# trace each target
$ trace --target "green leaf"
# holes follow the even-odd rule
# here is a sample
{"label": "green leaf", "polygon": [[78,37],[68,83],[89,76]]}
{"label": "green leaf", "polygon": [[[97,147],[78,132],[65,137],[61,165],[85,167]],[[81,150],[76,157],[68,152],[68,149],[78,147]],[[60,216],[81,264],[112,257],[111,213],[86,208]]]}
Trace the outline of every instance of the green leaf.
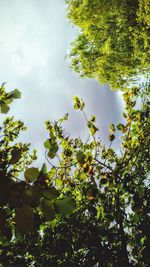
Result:
{"label": "green leaf", "polygon": [[48,176],[50,180],[52,180],[56,174],[56,168],[54,167],[53,166],[49,172],[48,171]]}
{"label": "green leaf", "polygon": [[17,89],[15,89],[12,93],[12,98],[13,96],[16,100],[17,99],[21,98],[21,92]]}
{"label": "green leaf", "polygon": [[143,246],[146,239],[146,236],[142,237],[140,241]]}
{"label": "green leaf", "polygon": [[53,159],[55,157],[55,153],[53,153],[50,149],[48,153],[49,154],[47,154],[49,158]]}
{"label": "green leaf", "polygon": [[97,212],[96,218],[99,219],[101,216],[102,220],[105,216],[104,213],[104,208],[101,206],[96,206]]}
{"label": "green leaf", "polygon": [[56,184],[56,186],[60,188],[61,188],[63,184],[63,180],[59,178],[56,178],[56,182],[55,180]]}
{"label": "green leaf", "polygon": [[95,116],[91,116],[90,121],[94,123],[96,122],[96,117]]}
{"label": "green leaf", "polygon": [[44,198],[41,204],[41,208],[44,216],[46,220],[46,221],[50,221],[54,219],[55,217],[55,212],[54,208],[53,201],[45,199]]}
{"label": "green leaf", "polygon": [[94,135],[98,130],[98,129],[94,124],[92,121],[88,121],[87,125],[92,135]]}
{"label": "green leaf", "polygon": [[75,96],[73,99],[74,103],[74,109],[76,110],[81,108],[80,101],[80,99],[79,98]]}
{"label": "green leaf", "polygon": [[34,181],[38,179],[36,178],[38,178],[40,173],[38,169],[39,168],[32,167],[27,169],[26,170],[24,174],[26,181],[29,183]]}
{"label": "green leaf", "polygon": [[69,113],[65,113],[65,115],[57,121],[61,122],[60,123],[65,121],[68,120]]}
{"label": "green leaf", "polygon": [[56,218],[51,221],[47,222],[47,224],[48,228],[53,229],[54,229],[58,222],[60,221],[61,217],[62,216],[57,215],[54,217]]}
{"label": "green leaf", "polygon": [[83,151],[78,151],[76,155],[76,157],[77,161],[81,164],[84,164],[85,162],[85,155]]}
{"label": "green leaf", "polygon": [[1,108],[1,113],[6,114],[7,114],[10,108],[9,107],[7,104],[2,103],[0,106]]}
{"label": "green leaf", "polygon": [[50,149],[51,147],[50,139],[48,139],[44,142],[44,146],[46,149]]}
{"label": "green leaf", "polygon": [[10,160],[9,164],[16,164],[21,158],[22,153],[22,149],[20,148],[16,148],[12,151],[11,155],[12,153],[12,156]]}
{"label": "green leaf", "polygon": [[56,154],[59,148],[57,143],[55,141],[52,145],[51,151]]}
{"label": "green leaf", "polygon": [[116,129],[115,128],[114,124],[110,124],[110,125],[109,129],[111,133],[114,133]]}
{"label": "green leaf", "polygon": [[135,212],[134,216],[133,214],[133,219],[135,223],[138,223],[141,217],[139,213]]}
{"label": "green leaf", "polygon": [[34,186],[27,188],[29,189],[24,190],[24,191],[21,196],[22,202],[23,200],[24,205],[28,205],[32,207],[35,207],[39,204],[40,200],[41,196],[42,198],[42,190],[44,189],[39,186],[41,185],[36,185],[33,187]]}
{"label": "green leaf", "polygon": [[47,139],[44,143],[45,148],[49,150],[48,153],[48,157],[49,157],[53,159],[55,156],[59,148],[59,147],[56,141],[51,139]]}
{"label": "green leaf", "polygon": [[75,201],[74,199],[70,197],[67,197],[63,199],[59,199],[55,201],[55,207],[57,212],[65,216],[66,215],[68,215],[74,211],[76,207]]}
{"label": "green leaf", "polygon": [[82,101],[79,97],[75,96],[73,98],[74,105],[74,109],[76,110],[81,109],[79,110],[83,110],[84,106],[85,108],[85,102],[84,104],[83,99]]}
{"label": "green leaf", "polygon": [[44,231],[46,227],[46,225],[45,224],[41,224],[39,227],[40,232],[41,231]]}
{"label": "green leaf", "polygon": [[42,172],[43,174],[47,173],[47,167],[45,163],[42,165],[41,173]]}
{"label": "green leaf", "polygon": [[59,192],[58,191],[55,187],[50,187],[52,188],[43,191],[43,196],[48,199],[55,199],[59,196]]}
{"label": "green leaf", "polygon": [[31,207],[27,206],[24,206],[21,208],[16,209],[15,216],[16,230],[21,234],[26,234],[32,231],[33,229],[33,216],[34,218],[33,209]]}
{"label": "green leaf", "polygon": [[125,127],[122,123],[120,123],[117,125],[117,129],[120,131],[123,131]]}

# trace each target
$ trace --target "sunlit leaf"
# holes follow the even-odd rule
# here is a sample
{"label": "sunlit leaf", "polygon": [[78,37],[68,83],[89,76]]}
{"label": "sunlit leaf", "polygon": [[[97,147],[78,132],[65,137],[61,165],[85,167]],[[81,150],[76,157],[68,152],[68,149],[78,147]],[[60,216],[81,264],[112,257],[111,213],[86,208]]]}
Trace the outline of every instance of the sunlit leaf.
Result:
{"label": "sunlit leaf", "polygon": [[1,113],[7,114],[10,108],[9,107],[7,104],[1,103],[0,107],[1,109]]}
{"label": "sunlit leaf", "polygon": [[42,165],[41,173],[42,172],[44,175],[47,171],[47,167],[45,163]]}
{"label": "sunlit leaf", "polygon": [[21,97],[21,92],[17,89],[16,89],[12,92],[12,96],[16,99],[22,98]]}

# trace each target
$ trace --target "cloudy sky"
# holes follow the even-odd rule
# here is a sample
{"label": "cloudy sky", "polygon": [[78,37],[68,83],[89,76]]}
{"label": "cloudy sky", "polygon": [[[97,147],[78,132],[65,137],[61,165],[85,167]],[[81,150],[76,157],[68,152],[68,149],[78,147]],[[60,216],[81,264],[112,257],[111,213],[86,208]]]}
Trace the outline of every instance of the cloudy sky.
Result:
{"label": "cloudy sky", "polygon": [[81,79],[69,69],[69,65],[65,57],[69,49],[71,41],[75,38],[77,31],[66,19],[66,8],[63,0],[5,0],[0,0],[0,7],[1,12],[0,21],[0,27],[1,31],[0,38],[0,82],[7,82],[7,88],[10,90],[16,88],[20,89],[22,93],[22,99],[14,103],[8,115],[15,115],[16,118],[22,120],[29,129],[21,135],[23,141],[32,143],[32,147],[38,148],[39,156],[41,160],[43,151],[42,146],[43,142],[47,135],[44,125],[44,120],[55,120],[63,116],[65,112],[70,112],[70,122],[66,126],[74,136],[80,136],[85,137],[85,127],[80,113],[73,111],[72,99],[74,95],[81,97],[85,100],[87,109],[87,114],[95,114],[96,116],[102,139],[105,141],[110,122],[119,122],[121,118],[122,102],[119,94],[110,91],[108,86],[102,87],[97,81],[88,79]]}

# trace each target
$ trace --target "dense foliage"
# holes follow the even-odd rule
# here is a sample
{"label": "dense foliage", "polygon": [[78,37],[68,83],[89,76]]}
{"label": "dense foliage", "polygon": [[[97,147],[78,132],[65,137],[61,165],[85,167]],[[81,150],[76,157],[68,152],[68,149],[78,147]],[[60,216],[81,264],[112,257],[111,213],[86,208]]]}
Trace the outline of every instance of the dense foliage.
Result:
{"label": "dense foliage", "polygon": [[[150,142],[149,103],[149,84],[139,88],[126,89],[123,95],[126,105],[126,109],[124,113],[124,123],[116,125],[111,124],[108,138],[110,142],[109,147],[103,145],[100,139],[95,117],[88,118],[84,111],[84,101],[74,96],[74,108],[81,111],[87,121],[87,126],[89,130],[89,139],[85,143],[79,138],[72,138],[63,130],[62,123],[69,118],[67,114],[59,120],[54,122],[46,121],[46,127],[49,133],[49,137],[44,143],[47,161],[50,166],[47,170],[45,162],[40,170],[29,165],[36,157],[35,153],[30,157],[29,152],[29,146],[25,144],[15,144],[14,140],[24,128],[23,124],[10,118],[6,118],[1,129],[0,156],[1,154],[0,177],[0,266],[20,267],[29,266],[41,267],[58,266],[71,267],[80,266],[84,267],[101,266],[150,266],[150,260],[150,232],[149,201],[150,197],[149,184],[149,148]],[[1,104],[9,104],[13,100],[15,91],[7,93],[2,85]],[[121,150],[117,153],[113,148],[113,144],[117,131],[121,132],[122,143]]]}
{"label": "dense foliage", "polygon": [[[123,88],[123,97],[126,106],[123,115],[122,123],[115,125],[111,123],[108,135],[108,145],[102,143],[95,116],[88,117],[84,110],[85,104],[82,99],[74,96],[74,109],[81,111],[86,121],[89,137],[85,142],[79,137],[73,138],[63,129],[63,124],[68,118],[68,114],[57,121],[45,123],[49,138],[44,142],[45,152],[45,161],[40,168],[34,167],[34,161],[38,157],[35,149],[31,155],[30,144],[24,144],[18,141],[19,132],[27,130],[22,121],[6,116],[0,128],[0,267],[7,267],[129,267],[150,267],[150,177],[149,173],[150,145],[150,81],[140,86],[132,86],[139,74],[149,71],[150,38],[150,5],[148,0],[126,0],[122,1],[112,0],[108,1],[100,0],[66,0],[68,7],[68,17],[74,24],[80,28],[80,34],[74,42],[70,55],[72,68],[83,76],[96,78],[104,83],[108,82],[113,89]],[[0,113],[7,114],[13,101],[21,97],[18,88],[8,93],[5,89],[5,83],[0,88]],[[120,132],[121,144],[120,150],[116,151],[113,147],[114,141]],[[129,88],[124,88],[127,83],[131,84]]]}
{"label": "dense foliage", "polygon": [[136,81],[138,75],[148,72],[150,65],[150,4],[149,0],[102,0],[66,0],[68,11],[68,17],[70,21],[80,29],[78,36],[72,44],[71,52],[69,56],[71,61],[71,67],[82,77],[86,77],[95,78],[104,84],[109,83],[112,89],[120,89],[125,84]]}
{"label": "dense foliage", "polygon": [[[15,262],[13,265],[7,263],[6,256],[3,261],[3,251],[2,247],[12,242],[16,242],[17,236],[25,234],[39,229],[40,225],[44,222],[54,219],[58,216],[69,214],[75,207],[75,201],[69,196],[63,198],[57,199],[60,194],[56,189],[50,179],[53,175],[53,171],[48,172],[45,163],[40,170],[34,167],[28,167],[36,158],[36,152],[35,150],[31,156],[29,153],[29,144],[15,143],[15,141],[21,131],[26,129],[21,121],[15,121],[13,117],[7,117],[0,128],[1,135],[0,138],[0,242],[1,246],[0,253],[2,262],[3,262],[1,266],[15,266]],[[1,113],[6,114],[9,110],[9,106],[14,99],[20,98],[21,94],[17,89],[7,93],[3,84],[0,88],[0,103]],[[56,147],[54,143],[52,148],[47,141],[44,146],[49,148],[49,152],[56,153]],[[52,158],[52,154],[48,154]]]}

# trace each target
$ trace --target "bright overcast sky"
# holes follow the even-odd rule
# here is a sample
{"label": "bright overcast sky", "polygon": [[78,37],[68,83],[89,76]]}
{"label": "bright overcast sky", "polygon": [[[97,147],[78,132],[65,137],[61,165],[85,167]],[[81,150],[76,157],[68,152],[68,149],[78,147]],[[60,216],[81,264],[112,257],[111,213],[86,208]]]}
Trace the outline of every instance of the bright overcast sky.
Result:
{"label": "bright overcast sky", "polygon": [[77,33],[73,27],[68,22],[66,18],[65,4],[63,0],[0,0],[0,7],[1,12],[0,21],[0,27],[1,31],[0,38],[0,82],[7,82],[7,88],[10,90],[16,88],[20,89],[22,93],[22,98],[13,104],[9,115],[14,115],[17,119],[21,119],[29,129],[21,136],[23,141],[32,143],[32,147],[38,148],[41,159],[42,144],[47,135],[46,134],[44,123],[45,120],[55,120],[63,116],[65,112],[70,112],[70,123],[67,127],[75,136],[85,136],[85,130],[79,112],[73,112],[72,97],[76,95],[83,98],[86,103],[88,114],[94,114],[97,116],[99,128],[103,138],[105,140],[110,122],[119,122],[122,107],[120,97],[117,93],[111,92],[107,85],[104,89],[96,80],[80,79],[70,70],[65,57],[69,49],[70,43],[73,40]]}

